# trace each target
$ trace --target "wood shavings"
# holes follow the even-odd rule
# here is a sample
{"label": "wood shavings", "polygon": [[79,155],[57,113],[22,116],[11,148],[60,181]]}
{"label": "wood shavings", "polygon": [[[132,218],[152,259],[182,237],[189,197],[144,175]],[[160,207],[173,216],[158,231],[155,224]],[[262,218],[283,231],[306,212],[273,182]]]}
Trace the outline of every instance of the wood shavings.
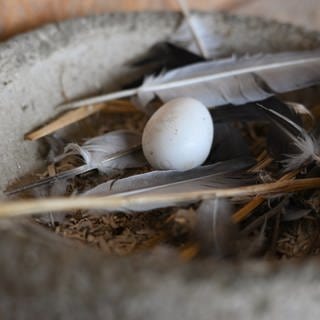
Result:
{"label": "wood shavings", "polygon": [[276,244],[276,252],[282,259],[295,258],[299,258],[312,255],[318,255],[320,252],[319,225],[319,220],[311,216],[306,217],[293,223],[289,223],[283,224],[280,236]]}
{"label": "wood shavings", "polygon": [[54,232],[68,238],[77,240],[90,246],[100,248],[104,253],[119,255],[126,255],[142,251],[148,250],[160,244],[173,244],[190,230],[190,226],[186,220],[176,219],[173,209],[160,212],[155,212],[141,213],[136,215],[126,214],[111,214],[105,215],[90,213],[83,213],[79,212],[75,214],[67,216],[65,221],[54,228]]}

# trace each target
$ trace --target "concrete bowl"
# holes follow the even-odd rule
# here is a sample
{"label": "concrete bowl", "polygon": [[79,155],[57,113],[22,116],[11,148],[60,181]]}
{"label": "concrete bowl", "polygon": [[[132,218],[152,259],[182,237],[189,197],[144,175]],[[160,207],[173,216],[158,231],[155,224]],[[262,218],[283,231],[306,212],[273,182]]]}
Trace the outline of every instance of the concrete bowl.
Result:
{"label": "concrete bowl", "polygon": [[[127,258],[107,257],[94,250],[77,246],[23,220],[2,220],[0,238],[0,313],[3,319],[35,319],[42,317],[49,319],[156,319],[284,319],[314,319],[319,308],[320,286],[317,260],[296,263],[271,265],[265,262],[246,262],[239,265],[217,262],[212,260],[183,264],[170,258],[167,254],[150,257],[138,256]],[[0,187],[2,191],[10,180],[38,167],[42,162],[36,143],[22,141],[24,134],[53,116],[56,111],[55,106],[63,102],[66,96],[70,99],[112,89],[117,81],[131,72],[124,64],[173,32],[182,17],[178,13],[121,13],[78,19],[50,25],[35,31],[18,36],[0,45],[0,140],[1,164]],[[221,13],[199,13],[203,19],[214,19],[216,34],[222,38],[222,55],[233,53],[260,53],[310,49],[320,46],[320,37],[319,33],[256,18],[236,17]]]}

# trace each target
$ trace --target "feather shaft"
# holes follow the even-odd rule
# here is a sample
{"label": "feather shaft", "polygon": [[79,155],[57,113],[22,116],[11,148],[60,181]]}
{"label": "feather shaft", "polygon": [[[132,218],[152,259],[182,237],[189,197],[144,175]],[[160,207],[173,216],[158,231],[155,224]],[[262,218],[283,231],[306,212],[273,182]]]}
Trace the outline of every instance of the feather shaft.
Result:
{"label": "feather shaft", "polygon": [[196,45],[198,48],[201,54],[204,58],[208,58],[208,53],[199,35],[193,22],[193,20],[188,7],[186,0],[177,0],[177,1],[186,20]]}
{"label": "feather shaft", "polygon": [[137,94],[137,88],[133,88],[135,89],[129,89],[107,94],[102,95],[81,100],[64,104],[59,106],[59,109],[64,109],[62,110],[83,107],[90,105],[94,105],[114,100],[131,97],[132,96],[136,94]]}
{"label": "feather shaft", "polygon": [[249,168],[253,163],[252,158],[239,158],[193,169],[186,171],[168,170],[154,171],[147,173],[131,176],[130,177],[117,180],[112,180],[102,184],[85,193],[86,196],[99,195],[107,195],[114,194],[129,195],[145,193],[162,192],[176,191],[179,190],[181,192],[192,189],[199,188],[205,189],[214,185],[218,186],[225,185],[239,185],[239,179],[229,177],[231,174]]}
{"label": "feather shaft", "polygon": [[[66,179],[88,172],[97,169],[96,167],[90,164],[87,164],[59,173],[57,175],[40,180],[33,183],[22,186],[9,191],[4,193],[8,196],[11,196],[25,191],[43,186],[52,184],[60,180]],[[101,167],[112,161],[137,151],[141,151],[141,146],[136,146],[124,151],[118,152],[110,156],[106,159],[101,162]]]}

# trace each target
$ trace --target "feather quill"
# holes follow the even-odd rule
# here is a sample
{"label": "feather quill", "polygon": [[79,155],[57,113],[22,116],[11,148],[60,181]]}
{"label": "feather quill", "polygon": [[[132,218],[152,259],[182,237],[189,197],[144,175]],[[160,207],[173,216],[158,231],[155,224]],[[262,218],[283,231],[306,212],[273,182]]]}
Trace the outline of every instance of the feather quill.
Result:
{"label": "feather quill", "polygon": [[203,31],[202,30],[198,24],[199,24],[195,17],[191,15],[187,4],[187,0],[177,0],[178,3],[185,18],[185,22],[187,25],[189,29],[189,31],[194,41],[192,41],[195,45],[199,52],[204,58],[208,58],[208,53],[205,47],[202,36],[201,38],[200,35],[200,31]]}
{"label": "feather quill", "polygon": [[197,63],[153,76],[148,76],[140,87],[107,94],[104,95],[62,105],[65,108],[73,108],[133,96],[137,96],[139,103],[144,107],[157,96],[165,103],[174,98],[183,96],[192,97],[201,101],[208,107],[230,104],[239,105],[268,98],[276,93],[280,93],[311,86],[320,82],[320,50],[315,51],[293,52],[251,56],[247,56],[240,58],[233,57],[215,61]]}
{"label": "feather quill", "polygon": [[79,156],[83,159],[84,165],[60,173],[52,177],[49,177],[33,183],[19,187],[13,190],[6,192],[7,195],[11,195],[31,189],[48,185],[56,182],[65,180],[92,170],[98,170],[106,174],[110,174],[115,170],[119,170],[127,168],[133,168],[142,167],[147,163],[142,153],[140,144],[141,142],[141,136],[137,133],[126,130],[119,130],[108,133],[107,134],[90,139],[81,146],[77,144],[70,144],[66,146],[65,153],[55,159],[56,162],[59,161],[68,156]]}
{"label": "feather quill", "polygon": [[[248,168],[254,164],[253,158],[244,158],[242,159],[236,159],[215,164],[196,168],[188,171],[165,170],[161,171],[153,171],[148,173],[136,175],[117,180],[111,180],[85,192],[83,196],[96,196],[117,195],[122,197],[135,195],[144,196],[165,195],[174,192],[185,193],[183,192],[205,190],[212,188],[228,187],[242,185],[253,181],[242,176],[243,180],[234,174]],[[146,204],[142,202],[125,208],[119,208],[120,211],[145,211],[165,207],[178,205],[172,198],[166,203],[163,202],[159,203],[155,202]]]}

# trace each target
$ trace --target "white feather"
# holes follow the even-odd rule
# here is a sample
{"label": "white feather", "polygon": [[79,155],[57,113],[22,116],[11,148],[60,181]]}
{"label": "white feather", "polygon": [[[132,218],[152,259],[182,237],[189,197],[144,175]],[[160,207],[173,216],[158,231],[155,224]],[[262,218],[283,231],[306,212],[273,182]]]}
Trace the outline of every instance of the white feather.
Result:
{"label": "white feather", "polygon": [[120,152],[139,145],[141,144],[141,135],[128,130],[118,130],[87,140],[84,144],[80,146],[78,144],[72,143],[66,146],[64,154],[56,158],[56,162],[70,155],[77,155],[81,156],[85,164],[102,172],[107,172],[115,168],[119,169],[141,167],[147,163],[141,153],[130,153],[125,156],[116,158],[116,159],[105,162],[104,161],[113,155]]}
{"label": "white feather", "polygon": [[[189,42],[193,44],[194,44],[197,49],[198,50],[200,55],[201,55],[205,58],[209,58],[209,54],[206,48],[205,47],[203,39],[203,34],[202,32],[205,28],[202,27],[202,23],[194,16],[192,16],[190,12],[187,4],[187,0],[177,0],[177,1],[180,6],[185,18],[184,22],[182,25],[185,23],[189,29],[189,33],[193,39]],[[176,34],[176,37],[179,33],[179,29],[178,28],[178,34]]]}
{"label": "white feather", "polygon": [[287,159],[283,160],[282,162],[287,171],[289,171],[297,169],[311,161],[315,161],[318,164],[320,164],[320,142],[316,138],[311,136],[305,132],[302,136],[298,137],[293,137],[293,142],[300,152],[296,154],[286,154]]}
{"label": "white feather", "polygon": [[289,171],[297,169],[311,161],[315,161],[320,164],[320,142],[314,137],[306,132],[306,130],[291,120],[287,117],[274,110],[267,108],[260,103],[256,103],[257,106],[277,117],[293,128],[297,132],[294,134],[287,129],[279,122],[275,122],[283,131],[289,137],[292,139],[292,143],[296,146],[299,152],[295,154],[286,154],[287,159],[281,161],[284,166],[286,171]]}
{"label": "white feather", "polygon": [[59,173],[54,176],[42,179],[33,183],[19,187],[7,193],[7,195],[11,195],[31,189],[50,185],[53,183],[57,184],[59,179],[62,184],[68,179],[92,170],[98,169],[101,172],[110,174],[115,170],[121,170],[127,168],[134,168],[146,166],[146,161],[142,153],[140,145],[141,143],[141,135],[127,130],[118,130],[102,135],[89,140],[81,146],[77,144],[70,144],[65,148],[65,153],[55,159],[56,162],[59,161],[68,156],[78,156],[82,157],[84,164],[78,167]]}
{"label": "white feather", "polygon": [[265,99],[275,94],[311,86],[320,82],[320,50],[313,51],[281,53],[265,55],[247,56],[240,58],[235,57],[215,61],[198,63],[146,78],[142,86],[138,88],[121,91],[62,105],[66,108],[73,108],[136,95],[143,107],[157,95],[164,103],[176,97],[191,97],[199,100],[209,107],[223,105],[231,103],[237,105]]}
{"label": "white feather", "polygon": [[[214,18],[210,17],[206,17],[189,14],[189,19],[184,19],[180,25],[177,30],[169,39],[169,41],[192,52],[196,54],[201,55],[205,58],[209,59],[213,59],[219,55],[219,50],[222,45],[222,37],[216,33],[216,22]],[[189,32],[191,28],[192,32]]]}

